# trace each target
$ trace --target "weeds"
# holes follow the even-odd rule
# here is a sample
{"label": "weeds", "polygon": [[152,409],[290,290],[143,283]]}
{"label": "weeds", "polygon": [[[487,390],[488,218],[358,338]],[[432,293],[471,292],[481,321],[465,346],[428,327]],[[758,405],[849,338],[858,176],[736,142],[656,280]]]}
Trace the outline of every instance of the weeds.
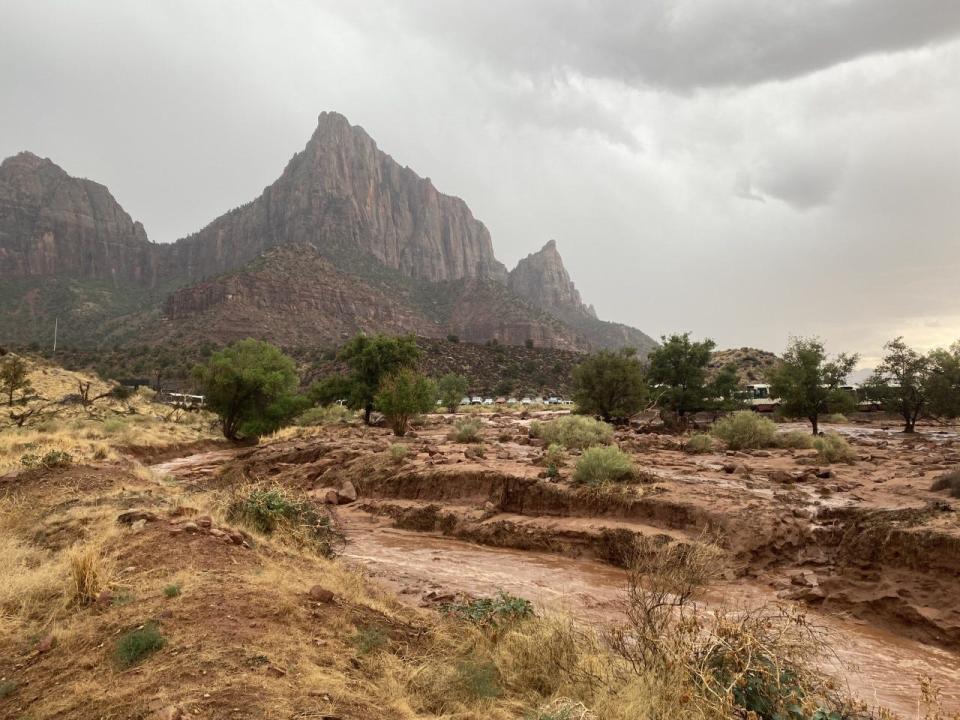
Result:
{"label": "weeds", "polygon": [[355,413],[343,405],[333,405],[313,407],[308,409],[302,413],[294,420],[294,424],[304,427],[313,426],[344,424],[350,424],[355,418]]}
{"label": "weeds", "polygon": [[931,491],[945,491],[953,497],[960,498],[960,468],[951,471],[941,476],[935,480],[931,486]]}
{"label": "weeds", "polygon": [[549,468],[551,466],[557,469],[564,466],[566,457],[563,446],[558,443],[554,443],[549,445],[544,454],[544,459]]}
{"label": "weeds", "polygon": [[618,483],[631,482],[637,478],[637,471],[629,455],[610,445],[609,447],[592,447],[585,450],[577,462],[573,476],[574,483],[595,486],[599,486],[612,482]]}
{"label": "weeds", "polygon": [[73,457],[69,452],[58,450],[51,450],[41,456],[36,454],[28,453],[20,457],[20,464],[26,469],[40,468],[48,469],[69,467],[73,462]]}
{"label": "weeds", "polygon": [[16,683],[10,680],[2,680],[0,683],[0,699],[5,698],[12,694],[16,691],[17,687]]}
{"label": "weeds", "polygon": [[450,432],[449,437],[453,441],[461,443],[481,443],[482,439],[480,434],[481,424],[478,420],[465,418],[455,421],[453,430]]}
{"label": "weeds", "polygon": [[810,433],[799,430],[793,430],[776,434],[773,441],[774,445],[779,448],[786,449],[812,449],[814,445],[813,441],[813,437]]}
{"label": "weeds", "polygon": [[360,652],[365,655],[380,649],[387,643],[389,639],[385,632],[381,628],[374,626],[360,627],[353,639]]}
{"label": "weeds", "polygon": [[118,667],[124,669],[134,666],[155,652],[163,648],[166,642],[162,636],[156,623],[150,622],[139,628],[124,634],[117,641],[114,652],[114,658]]}
{"label": "weeds", "polygon": [[408,454],[408,448],[405,444],[395,443],[390,445],[389,452],[391,460],[396,464],[401,464]]}
{"label": "weeds", "polygon": [[708,453],[712,451],[714,443],[712,437],[705,433],[693,433],[684,446],[686,452],[695,454]]}
{"label": "weeds", "polygon": [[453,603],[443,607],[444,613],[473,623],[480,626],[495,626],[529,618],[534,616],[533,605],[526,599],[511,595],[501,590],[495,597],[478,598],[465,603]]}
{"label": "weeds", "polygon": [[181,589],[180,585],[176,584],[170,584],[163,589],[163,593],[166,598],[171,599],[177,597],[181,594]]}
{"label": "weeds", "polygon": [[851,464],[857,460],[858,456],[856,452],[843,437],[836,433],[830,433],[813,439],[813,446],[817,451],[818,459],[827,463],[836,463],[841,462]]}
{"label": "weeds", "polygon": [[70,578],[70,596],[76,602],[83,604],[93,602],[105,587],[108,573],[103,560],[100,548],[93,545],[88,545],[73,549],[69,556]]}
{"label": "weeds", "polygon": [[727,447],[732,450],[755,449],[770,447],[773,443],[776,427],[772,421],[750,410],[735,412],[716,421],[710,431],[713,435],[726,443]]}
{"label": "weeds", "polygon": [[276,535],[292,540],[297,544],[308,544],[318,550],[325,557],[333,557],[343,542],[343,536],[334,526],[329,516],[318,511],[316,507],[306,499],[292,497],[279,487],[271,488],[254,488],[245,493],[241,490],[230,502],[226,510],[227,519],[250,527],[265,535]]}
{"label": "weeds", "polygon": [[589,417],[578,415],[569,415],[543,423],[535,421],[530,424],[530,436],[546,441],[549,445],[558,444],[568,449],[584,449],[599,445],[609,445],[613,440],[613,427],[606,423]]}
{"label": "weeds", "polygon": [[472,659],[460,661],[457,672],[458,682],[464,693],[474,698],[484,700],[498,698],[502,693],[500,682],[500,675],[495,664],[488,662],[483,662]]}

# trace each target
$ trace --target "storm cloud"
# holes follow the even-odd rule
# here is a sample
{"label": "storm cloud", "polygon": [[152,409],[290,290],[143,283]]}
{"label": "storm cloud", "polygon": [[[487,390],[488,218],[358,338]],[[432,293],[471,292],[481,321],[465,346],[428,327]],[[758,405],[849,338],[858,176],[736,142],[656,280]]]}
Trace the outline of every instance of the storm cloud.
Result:
{"label": "storm cloud", "polygon": [[832,349],[860,351],[868,364],[888,338],[901,334],[924,348],[960,338],[960,132],[960,5],[952,0],[656,1],[465,0],[344,3],[327,0],[172,0],[162,3],[119,3],[102,0],[0,0],[0,156],[27,149],[52,158],[69,172],[104,182],[155,241],[173,241],[258,194],[306,142],[321,110],[338,110],[371,133],[383,149],[449,193],[461,196],[490,228],[498,254],[508,265],[555,237],[574,280],[602,317],[630,323],[652,334],[688,329],[726,346],[752,345],[780,351],[791,334],[820,334]]}

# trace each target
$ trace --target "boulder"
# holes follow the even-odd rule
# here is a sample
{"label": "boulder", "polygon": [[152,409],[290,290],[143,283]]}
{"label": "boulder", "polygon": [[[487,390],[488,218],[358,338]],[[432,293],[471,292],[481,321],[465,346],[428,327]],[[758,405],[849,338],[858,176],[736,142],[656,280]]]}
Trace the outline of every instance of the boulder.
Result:
{"label": "boulder", "polygon": [[310,588],[308,595],[310,599],[315,602],[328,603],[334,602],[335,594],[320,585],[315,585]]}
{"label": "boulder", "polygon": [[348,504],[357,500],[358,495],[356,489],[351,481],[346,481],[337,492],[337,504]]}

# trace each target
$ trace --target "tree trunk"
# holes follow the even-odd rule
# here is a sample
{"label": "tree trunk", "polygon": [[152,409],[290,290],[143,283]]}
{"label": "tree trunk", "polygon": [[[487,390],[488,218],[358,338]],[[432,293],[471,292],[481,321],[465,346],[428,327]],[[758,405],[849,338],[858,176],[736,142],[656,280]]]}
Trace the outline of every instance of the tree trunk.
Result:
{"label": "tree trunk", "polygon": [[372,405],[367,404],[364,409],[364,424],[370,426],[370,421],[372,410]]}
{"label": "tree trunk", "polygon": [[915,432],[915,423],[910,420],[905,421],[904,431],[902,432],[909,434]]}
{"label": "tree trunk", "polygon": [[812,425],[812,433],[815,437],[819,434],[818,429],[818,416],[814,415],[815,416],[809,418]]}

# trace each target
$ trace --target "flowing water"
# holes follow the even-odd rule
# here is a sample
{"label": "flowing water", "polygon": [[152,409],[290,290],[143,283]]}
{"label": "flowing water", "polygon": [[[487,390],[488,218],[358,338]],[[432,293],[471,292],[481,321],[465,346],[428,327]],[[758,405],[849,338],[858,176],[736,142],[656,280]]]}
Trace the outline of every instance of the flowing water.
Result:
{"label": "flowing water", "polygon": [[[529,599],[537,606],[567,612],[586,623],[601,625],[616,623],[622,618],[626,579],[624,571],[599,562],[568,558],[561,555],[482,546],[446,537],[394,529],[379,520],[347,506],[338,510],[348,541],[345,559],[360,566],[411,603],[419,603],[425,594],[465,593],[471,595],[493,595],[498,589]],[[960,713],[960,656],[933,646],[910,640],[863,622],[824,613],[810,613],[812,620],[827,629],[851,690],[872,706],[883,705],[908,720],[923,718],[918,709],[919,676],[928,675],[943,691],[944,709]],[[713,585],[705,600],[706,606],[724,604],[737,608],[755,606],[776,599],[772,589],[746,581]],[[195,479],[211,473],[233,455],[231,451],[216,451],[154,465],[156,472]],[[836,664],[825,660],[833,670]]]}

